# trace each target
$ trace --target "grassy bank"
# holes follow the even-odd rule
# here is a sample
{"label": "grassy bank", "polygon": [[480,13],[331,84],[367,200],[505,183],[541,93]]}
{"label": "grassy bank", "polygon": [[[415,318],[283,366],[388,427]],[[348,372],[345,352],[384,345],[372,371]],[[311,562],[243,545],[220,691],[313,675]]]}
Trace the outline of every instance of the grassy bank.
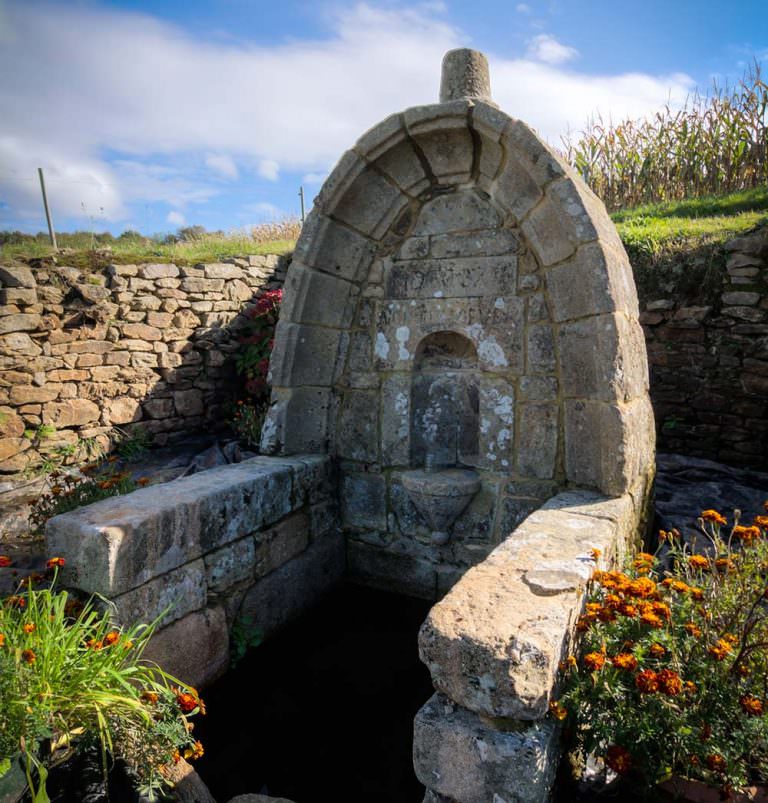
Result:
{"label": "grassy bank", "polygon": [[704,246],[715,246],[768,221],[768,187],[764,186],[717,197],[712,196],[689,200],[650,204],[616,212],[611,215],[632,261],[657,262],[684,252],[692,251]]}

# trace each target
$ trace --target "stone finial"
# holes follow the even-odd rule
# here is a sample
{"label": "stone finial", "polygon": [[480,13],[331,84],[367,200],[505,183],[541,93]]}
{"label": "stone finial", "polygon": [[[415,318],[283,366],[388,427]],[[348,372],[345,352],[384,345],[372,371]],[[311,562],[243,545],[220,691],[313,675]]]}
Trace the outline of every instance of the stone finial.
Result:
{"label": "stone finial", "polygon": [[442,64],[442,75],[440,91],[440,102],[443,103],[461,99],[469,98],[492,102],[488,61],[484,54],[475,50],[462,48],[449,51],[445,54]]}

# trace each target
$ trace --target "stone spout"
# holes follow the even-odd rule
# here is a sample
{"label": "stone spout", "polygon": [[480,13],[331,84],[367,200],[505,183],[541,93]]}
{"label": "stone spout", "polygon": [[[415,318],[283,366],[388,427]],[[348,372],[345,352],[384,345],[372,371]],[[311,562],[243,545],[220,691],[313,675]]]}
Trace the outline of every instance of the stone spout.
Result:
{"label": "stone spout", "polygon": [[462,99],[474,99],[492,103],[488,61],[484,54],[475,50],[462,48],[449,51],[445,54],[442,64],[442,72],[440,92],[440,102],[444,103]]}

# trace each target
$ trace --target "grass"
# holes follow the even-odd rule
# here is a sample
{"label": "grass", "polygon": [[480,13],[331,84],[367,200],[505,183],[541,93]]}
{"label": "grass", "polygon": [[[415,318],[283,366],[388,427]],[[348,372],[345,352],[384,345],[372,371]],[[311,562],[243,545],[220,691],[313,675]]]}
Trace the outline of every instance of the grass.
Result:
{"label": "grass", "polygon": [[631,257],[653,261],[704,246],[719,245],[768,221],[768,185],[720,196],[710,196],[682,201],[648,204],[613,213],[612,218]]}
{"label": "grass", "polygon": [[145,237],[135,232],[128,232],[118,238],[107,234],[94,234],[87,232],[63,233],[57,235],[59,253],[55,252],[45,235],[25,235],[13,232],[0,232],[0,262],[8,264],[38,260],[47,261],[55,256],[59,264],[72,266],[84,270],[98,270],[110,263],[127,264],[138,264],[154,262],[171,262],[181,265],[215,261],[230,257],[264,254],[285,254],[293,250],[301,225],[293,219],[282,222],[255,227],[248,232],[206,232],[182,239],[168,237],[163,240]]}

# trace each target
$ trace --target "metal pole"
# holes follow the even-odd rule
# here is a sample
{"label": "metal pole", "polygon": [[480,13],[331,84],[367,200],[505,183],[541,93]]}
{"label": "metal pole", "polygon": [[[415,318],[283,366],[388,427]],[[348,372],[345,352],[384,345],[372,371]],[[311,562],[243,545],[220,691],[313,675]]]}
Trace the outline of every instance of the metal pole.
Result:
{"label": "metal pole", "polygon": [[49,207],[47,197],[44,180],[43,169],[39,167],[38,170],[43,200],[50,239],[54,250],[58,250],[55,233],[53,226]]}
{"label": "metal pole", "polygon": [[304,186],[300,186],[299,193],[300,202],[301,206],[301,221],[303,227],[305,220],[305,218],[304,192],[303,187]]}

